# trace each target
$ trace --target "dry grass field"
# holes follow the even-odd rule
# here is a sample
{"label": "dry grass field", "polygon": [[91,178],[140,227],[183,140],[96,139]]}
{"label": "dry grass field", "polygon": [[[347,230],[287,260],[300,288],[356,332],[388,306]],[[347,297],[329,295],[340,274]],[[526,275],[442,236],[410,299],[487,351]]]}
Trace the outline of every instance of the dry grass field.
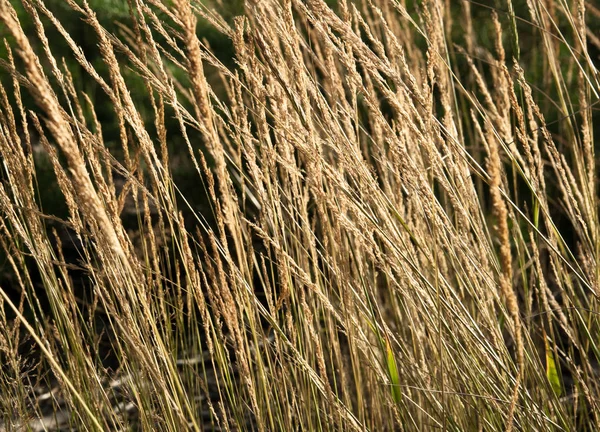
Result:
{"label": "dry grass field", "polygon": [[[460,0],[246,0],[237,13],[224,13],[227,0],[130,0],[119,2],[127,17],[109,30],[104,24],[101,1],[0,0],[0,79],[0,431],[352,431],[600,431],[600,214],[595,150],[600,138],[600,8],[591,0],[464,1]],[[199,25],[226,41],[217,47],[199,33]],[[76,36],[61,15],[65,9],[79,22]],[[80,48],[81,34],[92,48]]]}

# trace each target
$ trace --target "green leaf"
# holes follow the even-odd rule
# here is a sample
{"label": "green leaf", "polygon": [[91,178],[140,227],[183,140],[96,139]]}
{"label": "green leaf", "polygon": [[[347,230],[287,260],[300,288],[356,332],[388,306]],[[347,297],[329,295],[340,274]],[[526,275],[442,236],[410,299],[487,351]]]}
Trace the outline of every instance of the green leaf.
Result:
{"label": "green leaf", "polygon": [[386,342],[386,359],[388,374],[390,378],[392,391],[392,397],[396,403],[400,403],[402,400],[402,394],[400,386],[399,374],[396,361],[389,340],[386,336],[385,344]]}
{"label": "green leaf", "polygon": [[554,357],[554,353],[549,344],[546,338],[545,340],[546,362],[546,375],[554,392],[556,396],[560,396],[562,392],[562,387],[559,375],[557,370],[555,361]]}

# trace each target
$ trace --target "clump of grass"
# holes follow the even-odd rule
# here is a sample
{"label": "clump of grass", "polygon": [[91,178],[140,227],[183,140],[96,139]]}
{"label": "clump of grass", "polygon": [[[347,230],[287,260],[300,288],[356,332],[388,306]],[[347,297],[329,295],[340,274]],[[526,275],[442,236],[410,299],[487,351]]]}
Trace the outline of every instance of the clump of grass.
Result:
{"label": "clump of grass", "polygon": [[[66,1],[96,39],[105,73],[96,69],[43,0],[21,0],[37,33],[26,35],[10,1],[0,0],[0,19],[9,35],[1,64],[11,84],[0,86],[0,152],[2,162],[0,241],[5,259],[0,296],[0,413],[4,430],[425,430],[598,430],[599,418],[598,235],[594,118],[600,83],[592,52],[595,40],[586,14],[598,12],[587,2],[531,1],[521,11],[508,0],[500,10],[472,3],[429,0],[411,6],[402,1],[338,1],[335,8],[321,0],[246,1],[244,15],[226,21],[214,8],[190,1],[129,0],[130,20],[118,35],[107,32],[87,2]],[[65,60],[53,56],[53,43],[63,43],[89,80],[102,89],[114,112],[97,115],[92,96],[80,91]],[[69,217],[62,218],[43,209],[37,171],[51,163]],[[227,67],[197,34],[198,19],[222,33],[235,49],[235,67]],[[103,133],[106,117],[118,125],[118,146],[109,145]],[[182,166],[196,174],[194,188],[177,181]],[[63,36],[63,41],[48,41],[49,28]],[[23,103],[23,92],[32,96],[35,106]],[[131,74],[143,80],[142,86],[131,83]],[[537,41],[535,54],[524,42]]]}

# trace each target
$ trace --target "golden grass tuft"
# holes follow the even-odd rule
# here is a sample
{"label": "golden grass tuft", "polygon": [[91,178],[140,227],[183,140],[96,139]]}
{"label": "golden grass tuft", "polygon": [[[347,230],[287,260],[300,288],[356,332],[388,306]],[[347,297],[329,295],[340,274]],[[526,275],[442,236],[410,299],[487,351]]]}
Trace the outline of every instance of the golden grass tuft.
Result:
{"label": "golden grass tuft", "polygon": [[[0,59],[0,245],[3,250],[0,295],[0,430],[270,430],[600,430],[599,269],[599,227],[595,144],[600,75],[596,67],[598,9],[588,1],[532,0],[521,6],[509,0],[497,9],[473,2],[374,0],[337,2],[288,0],[245,1],[243,15],[229,20],[220,15],[224,2],[129,0],[129,17],[115,34],[103,26],[102,11],[74,0],[64,2],[98,44],[94,62],[65,28],[52,1],[23,0],[21,17],[10,0],[0,0],[6,58]],[[207,25],[231,45],[236,61],[229,66],[198,32]],[[46,190],[54,190],[66,214],[54,214],[42,201]],[[110,104],[110,112],[99,112],[98,96],[84,91],[91,82]],[[67,59],[54,55],[55,43],[70,52]],[[25,34],[23,20],[28,19],[37,34]],[[43,180],[44,170],[51,170],[53,181]]]}

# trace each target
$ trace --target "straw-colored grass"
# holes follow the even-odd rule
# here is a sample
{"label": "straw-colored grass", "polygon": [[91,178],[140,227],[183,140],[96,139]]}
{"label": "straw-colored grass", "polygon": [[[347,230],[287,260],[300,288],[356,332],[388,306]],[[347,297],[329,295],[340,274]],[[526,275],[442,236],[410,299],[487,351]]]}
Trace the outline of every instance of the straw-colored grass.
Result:
{"label": "straw-colored grass", "polygon": [[[0,19],[6,36],[0,104],[0,240],[3,262],[0,295],[0,431],[43,430],[264,430],[273,431],[370,430],[539,431],[600,429],[599,221],[595,151],[599,93],[597,7],[585,0],[529,0],[517,10],[511,0],[498,1],[494,8],[468,1],[339,0],[334,9],[322,0],[246,0],[244,16],[225,20],[214,7],[190,0],[128,0],[131,15],[118,34],[108,32],[86,1],[65,0],[97,43],[102,66],[90,61],[61,23],[50,1],[21,0],[37,34],[26,34],[10,0],[0,0]],[[198,21],[208,23],[232,42],[236,65],[228,68],[197,34]],[[40,197],[47,188],[58,188],[68,212],[66,219],[45,210]],[[110,102],[112,113],[98,113],[92,96],[82,91],[81,80],[94,83]],[[183,167],[193,172],[195,187],[185,187],[176,180]],[[38,181],[42,166],[52,166],[56,184]],[[106,140],[102,129],[117,124],[119,144]],[[52,53],[56,43],[70,49],[70,63]],[[63,39],[48,41],[49,29]],[[68,65],[79,63],[77,79]]]}

